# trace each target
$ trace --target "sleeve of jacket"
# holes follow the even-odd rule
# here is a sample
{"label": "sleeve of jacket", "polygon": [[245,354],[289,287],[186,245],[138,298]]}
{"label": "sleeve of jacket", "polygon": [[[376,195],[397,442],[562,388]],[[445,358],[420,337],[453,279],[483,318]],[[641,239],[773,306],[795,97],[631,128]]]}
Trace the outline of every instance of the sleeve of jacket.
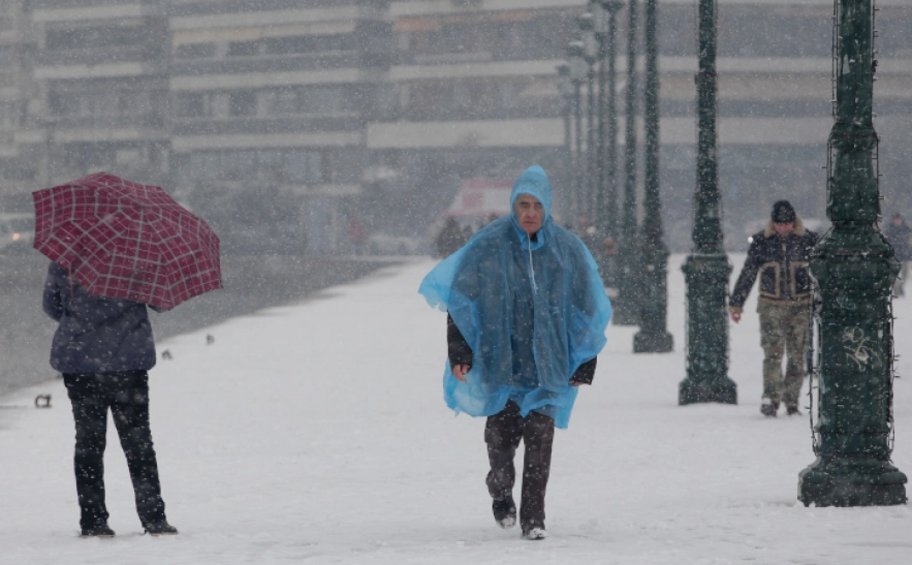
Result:
{"label": "sleeve of jacket", "polygon": [[57,264],[52,262],[49,266],[43,294],[43,309],[48,316],[57,321],[61,320],[64,310],[63,298],[63,293],[66,282],[65,276],[63,270]]}
{"label": "sleeve of jacket", "polygon": [[448,353],[449,361],[451,366],[461,364],[472,365],[473,353],[471,348],[449,314],[447,316],[447,331]]}
{"label": "sleeve of jacket", "polygon": [[570,378],[570,384],[582,385],[581,384],[591,385],[593,381],[597,362],[597,357],[593,357],[592,359],[581,364]]}
{"label": "sleeve of jacket", "polygon": [[748,251],[748,254],[739,276],[729,299],[729,305],[731,308],[742,309],[747,298],[756,279],[762,261],[760,249],[760,241],[763,237],[762,233],[754,236]]}

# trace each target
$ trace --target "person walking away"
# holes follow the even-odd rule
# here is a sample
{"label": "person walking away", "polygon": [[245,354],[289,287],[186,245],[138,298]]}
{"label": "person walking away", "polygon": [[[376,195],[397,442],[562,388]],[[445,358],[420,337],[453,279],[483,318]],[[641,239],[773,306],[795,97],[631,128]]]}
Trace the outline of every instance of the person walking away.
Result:
{"label": "person walking away", "polygon": [[462,228],[454,216],[450,216],[446,218],[443,226],[436,236],[435,240],[436,258],[445,258],[454,252],[466,242],[467,238]]}
{"label": "person walking away", "polygon": [[107,415],[110,409],[126,459],[134,491],[136,508],[144,531],[153,535],[177,534],[177,530],[167,522],[162,496],[157,462],[151,435],[149,417],[148,370],[154,366],[156,359],[154,343],[146,305],[125,300],[117,300],[91,295],[71,279],[61,266],[52,262],[49,267],[43,298],[43,308],[48,315],[59,323],[53,338],[50,359],[52,367],[61,372],[72,407],[76,432],[74,466],[80,515],[81,536],[111,537],[115,534],[107,522],[109,515],[106,509],[103,458],[106,445]]}
{"label": "person walking away", "polygon": [[[747,257],[729,300],[729,315],[736,324],[740,321],[744,304],[755,281],[759,277],[759,294],[757,310],[760,318],[761,344],[764,353],[763,368],[763,392],[761,402],[761,414],[770,417],[776,417],[781,401],[785,404],[788,415],[799,415],[798,400],[806,371],[806,357],[810,342],[810,320],[812,304],[812,285],[809,270],[809,253],[819,239],[816,233],[806,229],[791,204],[784,199],[773,204],[770,219],[765,229],[751,236]],[[782,372],[782,360],[784,352],[788,356],[784,378]]]}
{"label": "person walking away", "polygon": [[545,171],[536,164],[521,174],[514,184],[511,196],[512,213],[495,220],[480,230],[469,242],[436,266],[422,281],[419,291],[431,305],[447,311],[448,362],[444,371],[444,394],[447,405],[455,411],[486,418],[484,435],[489,462],[486,482],[496,523],[505,529],[516,525],[517,511],[513,496],[515,477],[514,456],[521,440],[525,447],[519,518],[523,538],[536,541],[545,537],[545,491],[549,480],[554,428],[567,428],[579,385],[592,383],[598,354],[606,342],[604,333],[611,317],[611,305],[590,252],[577,236],[555,224],[552,217],[552,189]]}
{"label": "person walking away", "polygon": [[895,258],[901,263],[901,269],[899,275],[895,281],[893,287],[893,294],[897,297],[904,297],[904,283],[907,277],[909,269],[908,263],[912,258],[912,231],[900,213],[894,213],[884,231],[884,235],[893,248],[895,253]]}

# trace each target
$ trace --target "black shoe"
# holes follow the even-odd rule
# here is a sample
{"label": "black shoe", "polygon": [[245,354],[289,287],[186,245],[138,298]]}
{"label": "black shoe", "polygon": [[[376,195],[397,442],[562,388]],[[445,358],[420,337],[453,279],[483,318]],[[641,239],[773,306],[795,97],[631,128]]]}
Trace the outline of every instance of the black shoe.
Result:
{"label": "black shoe", "polygon": [[779,405],[767,397],[763,397],[761,405],[760,410],[763,415],[767,417],[776,417],[778,410]]}
{"label": "black shoe", "polygon": [[144,527],[145,532],[151,535],[173,535],[178,534],[178,530],[165,521],[146,524]]}
{"label": "black shoe", "polygon": [[536,541],[540,540],[544,540],[547,536],[545,528],[542,526],[538,527],[524,528],[522,535],[523,539]]}
{"label": "black shoe", "polygon": [[797,406],[788,406],[787,409],[787,415],[792,416],[799,415],[803,415]]}
{"label": "black shoe", "polygon": [[504,499],[498,500],[493,500],[492,509],[497,524],[503,529],[512,528],[516,523],[516,507],[511,495]]}
{"label": "black shoe", "polygon": [[115,537],[115,532],[105,523],[86,528],[82,528],[81,533],[81,537]]}

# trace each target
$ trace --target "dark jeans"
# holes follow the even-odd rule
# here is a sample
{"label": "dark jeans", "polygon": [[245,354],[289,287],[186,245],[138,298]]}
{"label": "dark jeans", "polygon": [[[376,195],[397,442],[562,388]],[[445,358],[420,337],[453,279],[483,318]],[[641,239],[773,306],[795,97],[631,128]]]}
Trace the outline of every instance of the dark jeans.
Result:
{"label": "dark jeans", "polygon": [[520,522],[523,530],[544,526],[545,514],[545,494],[549,475],[554,432],[554,422],[552,418],[533,411],[525,419],[520,415],[518,406],[511,401],[501,413],[488,417],[485,430],[485,439],[490,465],[486,481],[490,495],[499,500],[512,495],[515,478],[514,455],[521,439],[525,445],[524,464],[521,491]]}
{"label": "dark jeans", "polygon": [[165,521],[164,503],[161,496],[157,462],[150,431],[149,414],[148,378],[146,370],[124,372],[89,374],[63,374],[64,380],[72,406],[76,433],[74,464],[78,498],[81,512],[80,527],[90,528],[106,522],[108,515],[105,504],[104,468],[103,457],[106,445],[107,413],[110,408],[127,462],[134,490],[137,511],[142,525]]}

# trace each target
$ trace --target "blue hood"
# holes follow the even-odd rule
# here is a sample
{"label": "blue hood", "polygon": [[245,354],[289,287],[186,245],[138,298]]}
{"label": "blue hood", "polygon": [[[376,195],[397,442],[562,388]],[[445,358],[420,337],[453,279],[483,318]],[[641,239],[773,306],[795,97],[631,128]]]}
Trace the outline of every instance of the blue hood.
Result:
{"label": "blue hood", "polygon": [[510,199],[511,215],[518,228],[518,220],[515,215],[515,203],[520,194],[528,194],[534,196],[542,203],[545,213],[543,221],[543,226],[551,219],[552,211],[552,188],[546,173],[540,165],[533,165],[527,169],[518,177],[513,186]]}

